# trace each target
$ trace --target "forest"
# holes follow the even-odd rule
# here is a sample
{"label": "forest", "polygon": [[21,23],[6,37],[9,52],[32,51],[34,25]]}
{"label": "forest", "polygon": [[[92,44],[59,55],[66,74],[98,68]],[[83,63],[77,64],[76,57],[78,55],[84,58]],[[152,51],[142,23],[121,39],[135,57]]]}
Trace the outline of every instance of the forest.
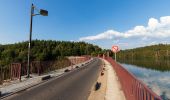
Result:
{"label": "forest", "polygon": [[128,60],[169,60],[170,58],[170,45],[168,44],[157,44],[159,45],[155,45],[143,47],[131,49],[125,50],[121,50],[118,54],[118,59],[123,60],[123,59]]}
{"label": "forest", "polygon": [[148,68],[164,71],[166,71],[170,70],[170,44],[157,44],[159,45],[154,45],[142,47],[132,49],[122,50],[119,52],[118,51],[117,57],[118,61],[122,63],[126,63],[135,65]]}
{"label": "forest", "polygon": [[[44,40],[33,40],[31,44],[31,57],[30,57],[32,61],[47,61],[56,60],[62,58],[66,56],[73,56],[90,55],[96,55],[101,52],[102,52],[102,49],[99,47],[98,46],[83,42],[76,42],[62,41]],[[28,47],[28,41],[24,41],[26,42],[21,42],[13,44],[0,45],[0,66],[3,66],[8,65],[11,63],[17,62],[22,63],[27,61]]]}

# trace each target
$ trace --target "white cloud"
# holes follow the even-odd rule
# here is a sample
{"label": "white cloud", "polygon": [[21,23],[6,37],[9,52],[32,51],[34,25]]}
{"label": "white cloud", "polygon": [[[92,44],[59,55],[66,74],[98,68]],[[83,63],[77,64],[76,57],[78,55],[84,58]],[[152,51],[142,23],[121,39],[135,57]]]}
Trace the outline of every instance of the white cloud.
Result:
{"label": "white cloud", "polygon": [[166,38],[170,37],[170,16],[163,16],[165,17],[160,17],[160,19],[159,20],[154,18],[150,18],[148,22],[148,25],[146,26],[136,26],[133,28],[124,32],[120,32],[115,30],[109,30],[99,34],[92,36],[82,37],[78,40],[83,41],[88,41],[99,40],[120,38],[121,39],[138,38],[144,41],[144,40],[149,39],[159,39]]}
{"label": "white cloud", "polygon": [[155,29],[159,24],[158,20],[154,18],[150,18],[148,23],[148,27],[151,29]]}
{"label": "white cloud", "polygon": [[94,40],[107,39],[112,39],[114,35],[116,37],[121,37],[124,35],[116,31],[112,30],[109,30],[103,33],[97,34],[99,35],[91,36],[83,37],[79,39],[80,41],[87,40]]}

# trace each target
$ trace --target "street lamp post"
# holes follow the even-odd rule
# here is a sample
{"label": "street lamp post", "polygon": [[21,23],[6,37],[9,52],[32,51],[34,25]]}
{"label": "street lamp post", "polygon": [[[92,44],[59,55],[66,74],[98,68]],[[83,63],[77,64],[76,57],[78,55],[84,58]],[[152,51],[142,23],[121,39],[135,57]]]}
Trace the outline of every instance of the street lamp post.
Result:
{"label": "street lamp post", "polygon": [[31,48],[32,34],[32,26],[33,20],[33,16],[40,15],[44,16],[48,16],[48,11],[41,9],[40,10],[38,14],[34,14],[34,11],[35,7],[32,3],[31,7],[31,11],[30,20],[30,31],[29,38],[28,51],[28,60],[27,73],[27,78],[30,78],[30,58]]}

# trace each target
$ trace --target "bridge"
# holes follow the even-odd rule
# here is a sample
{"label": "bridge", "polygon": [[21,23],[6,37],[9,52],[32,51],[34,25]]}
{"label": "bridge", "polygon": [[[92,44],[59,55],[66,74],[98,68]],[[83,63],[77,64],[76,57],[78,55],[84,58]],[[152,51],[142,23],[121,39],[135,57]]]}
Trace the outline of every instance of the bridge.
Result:
{"label": "bridge", "polygon": [[106,60],[110,62],[116,72],[120,82],[125,95],[127,100],[160,100],[162,99],[158,96],[152,91],[141,81],[137,79],[134,75],[129,72],[119,64],[115,62],[112,58],[108,57],[109,58],[105,58]]}
{"label": "bridge", "polygon": [[[56,77],[49,79],[51,76],[50,77],[46,76],[41,77],[41,79],[45,79],[43,81],[30,87],[21,89],[19,91],[11,93],[3,93],[2,88],[0,91],[2,92],[1,95],[1,99],[6,100],[42,100],[40,99],[47,100],[89,100],[89,96],[91,93],[90,91],[91,89],[97,81],[98,77],[101,77],[100,74],[105,73],[105,69],[107,69],[107,65],[105,62],[109,63],[116,74],[117,80],[120,86],[120,89],[114,89],[118,87],[111,87],[107,86],[110,90],[115,91],[111,94],[108,95],[105,91],[104,96],[105,100],[113,100],[114,97],[112,99],[112,96],[118,96],[118,98],[120,97],[120,95],[116,95],[114,94],[117,90],[117,92],[123,91],[123,95],[125,98],[125,100],[162,100],[161,98],[150,89],[141,81],[134,76],[134,75],[129,72],[122,66],[116,62],[110,57],[105,56],[101,57],[91,57],[87,56],[85,57],[69,57],[71,63],[69,63],[67,69],[69,69],[69,72],[64,72]],[[1,74],[0,83],[3,84],[9,81],[19,80],[21,84],[23,81],[23,77],[26,73],[25,65],[20,63],[14,63],[12,64],[11,64],[9,69],[5,72],[1,70]],[[36,73],[38,76],[42,76],[45,70],[45,66],[42,65],[44,65],[48,66],[51,70],[50,71],[54,69],[50,67],[53,62],[33,62],[32,65],[32,73]],[[109,77],[107,81],[107,82],[114,77]],[[6,74],[10,74],[10,77],[4,77],[8,75],[4,75]],[[100,86],[104,86],[102,82]],[[101,98],[99,99],[95,99],[97,100],[102,100]],[[114,82],[110,84],[116,84]],[[116,99],[119,100],[123,100],[123,99]],[[111,97],[106,97],[109,96]]]}

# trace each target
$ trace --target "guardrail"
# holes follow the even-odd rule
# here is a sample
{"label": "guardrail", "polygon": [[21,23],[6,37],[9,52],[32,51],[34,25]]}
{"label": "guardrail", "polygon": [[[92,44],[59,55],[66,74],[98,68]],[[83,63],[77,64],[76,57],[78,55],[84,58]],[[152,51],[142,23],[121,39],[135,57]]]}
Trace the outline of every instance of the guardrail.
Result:
{"label": "guardrail", "polygon": [[110,62],[114,69],[117,75],[122,87],[122,89],[124,92],[126,99],[127,100],[162,100],[161,98],[150,89],[141,81],[137,79],[134,75],[129,72],[119,64],[114,61],[111,57],[106,57],[108,58],[104,58],[109,62]]}

